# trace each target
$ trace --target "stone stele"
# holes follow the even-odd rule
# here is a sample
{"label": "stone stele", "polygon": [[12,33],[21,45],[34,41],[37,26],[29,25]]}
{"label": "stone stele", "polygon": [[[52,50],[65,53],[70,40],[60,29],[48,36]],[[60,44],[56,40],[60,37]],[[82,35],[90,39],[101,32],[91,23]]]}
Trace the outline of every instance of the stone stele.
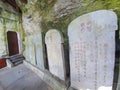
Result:
{"label": "stone stele", "polygon": [[81,16],[72,21],[69,25],[68,30],[69,41],[70,53],[70,63],[71,81],[71,87],[72,87],[78,90],[112,90],[113,79],[114,73],[115,53],[115,30],[117,30],[117,18],[115,13],[111,11],[107,10],[100,10],[98,11],[92,12]]}
{"label": "stone stele", "polygon": [[64,54],[63,45],[63,38],[60,33],[56,30],[54,29],[49,30],[46,34],[45,38],[45,42],[47,47],[47,53],[48,57],[49,69],[52,74],[56,76],[62,80],[65,80],[66,77],[64,76],[66,75],[65,64]]}

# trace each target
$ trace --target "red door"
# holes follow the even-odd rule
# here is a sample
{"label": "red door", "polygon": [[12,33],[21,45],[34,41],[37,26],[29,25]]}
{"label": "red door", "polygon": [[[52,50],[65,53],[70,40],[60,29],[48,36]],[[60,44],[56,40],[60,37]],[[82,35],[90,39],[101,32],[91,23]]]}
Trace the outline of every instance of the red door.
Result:
{"label": "red door", "polygon": [[18,41],[17,33],[13,31],[8,31],[7,34],[8,45],[9,55],[10,56],[14,55],[19,54],[19,50]]}

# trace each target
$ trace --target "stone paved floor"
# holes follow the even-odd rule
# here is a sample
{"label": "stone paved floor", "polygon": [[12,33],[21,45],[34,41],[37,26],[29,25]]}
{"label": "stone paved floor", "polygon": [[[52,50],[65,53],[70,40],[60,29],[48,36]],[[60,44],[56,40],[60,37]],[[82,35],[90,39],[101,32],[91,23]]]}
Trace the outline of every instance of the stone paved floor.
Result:
{"label": "stone paved floor", "polygon": [[18,66],[11,69],[6,67],[7,68],[0,69],[0,90],[53,90],[52,88],[48,86],[45,82],[40,79],[41,78],[37,76],[32,70],[28,69],[25,65],[22,64]]}

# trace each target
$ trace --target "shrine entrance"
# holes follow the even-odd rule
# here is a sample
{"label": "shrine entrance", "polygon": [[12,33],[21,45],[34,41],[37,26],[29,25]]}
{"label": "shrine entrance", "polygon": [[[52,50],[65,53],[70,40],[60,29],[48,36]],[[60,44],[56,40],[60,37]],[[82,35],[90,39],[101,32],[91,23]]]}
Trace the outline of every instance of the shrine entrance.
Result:
{"label": "shrine entrance", "polygon": [[10,56],[14,55],[19,54],[19,49],[18,40],[18,36],[16,32],[14,31],[8,31],[7,34],[8,48],[9,56]]}

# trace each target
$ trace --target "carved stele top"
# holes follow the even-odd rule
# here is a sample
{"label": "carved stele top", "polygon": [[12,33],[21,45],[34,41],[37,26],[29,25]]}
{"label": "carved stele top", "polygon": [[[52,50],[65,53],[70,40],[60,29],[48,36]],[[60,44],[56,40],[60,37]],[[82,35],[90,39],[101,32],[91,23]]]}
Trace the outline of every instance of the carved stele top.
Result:
{"label": "carved stele top", "polygon": [[50,44],[53,43],[51,44],[55,43],[59,44],[57,43],[63,43],[64,41],[63,42],[63,37],[61,37],[62,35],[57,31],[59,30],[54,29],[50,29],[46,34],[45,38],[45,42],[46,44]]}
{"label": "carved stele top", "polygon": [[[109,32],[117,30],[118,26],[117,28],[117,18],[116,14],[112,11],[104,10],[101,10],[97,11],[83,15],[77,18],[70,23],[68,29],[68,34],[70,42],[72,40],[78,41],[80,38],[81,36],[81,38],[84,37],[84,39],[88,39],[90,38],[86,38],[90,36],[91,36],[92,33],[93,34],[97,36],[104,32]],[[87,23],[83,23],[87,21],[88,21]],[[90,33],[88,32],[91,32],[91,34]],[[86,37],[84,36],[88,36]],[[84,27],[86,28],[83,28]],[[96,29],[97,28],[99,29]]]}
{"label": "carved stele top", "polygon": [[45,38],[45,42],[47,47],[47,52],[49,67],[49,69],[51,73],[59,78],[59,79],[64,80],[65,80],[66,76],[65,61],[64,57],[64,53],[63,44],[62,45],[63,41],[63,36],[62,38],[58,30],[54,29],[49,30],[46,34]]}

